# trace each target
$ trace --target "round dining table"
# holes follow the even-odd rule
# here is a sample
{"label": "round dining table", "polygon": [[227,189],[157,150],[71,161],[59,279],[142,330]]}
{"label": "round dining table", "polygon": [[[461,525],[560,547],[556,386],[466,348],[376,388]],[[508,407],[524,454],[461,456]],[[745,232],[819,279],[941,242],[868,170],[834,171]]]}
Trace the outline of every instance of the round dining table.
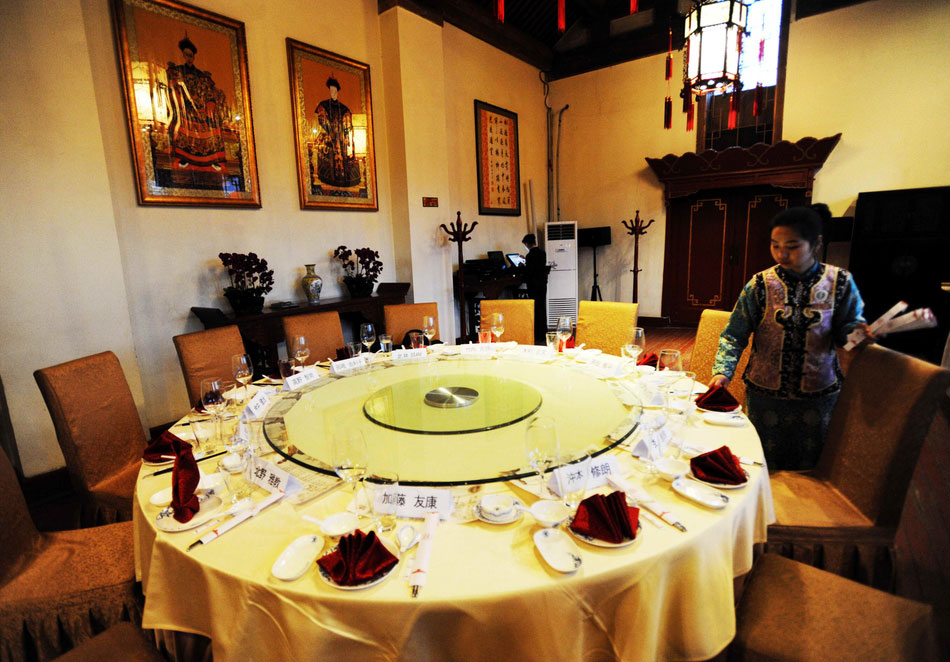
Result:
{"label": "round dining table", "polygon": [[[765,541],[767,527],[774,519],[769,480],[758,438],[751,424],[713,425],[696,413],[677,435],[687,445],[711,450],[725,445],[747,462],[748,481],[742,488],[725,490],[726,506],[715,510],[682,497],[630,452],[647,432],[640,419],[636,372],[610,373],[587,363],[588,352],[551,359],[505,346],[493,354],[470,356],[445,346],[424,359],[397,364],[387,360],[353,374],[327,375],[297,391],[278,392],[253,434],[260,454],[275,465],[331,475],[331,446],[335,430],[358,428],[366,439],[370,472],[397,472],[402,484],[451,490],[456,510],[434,532],[426,582],[418,597],[412,597],[407,577],[417,548],[405,553],[385,580],[357,590],[344,590],[328,582],[313,563],[300,578],[285,582],[271,574],[276,559],[293,540],[321,529],[301,516],[324,518],[353,506],[349,486],[295,506],[285,498],[211,542],[190,549],[195,533],[159,531],[152,495],[169,485],[171,473],[155,476],[153,466],[141,469],[134,506],[136,568],[146,596],[142,627],[203,635],[211,639],[215,661],[349,660],[460,661],[471,660],[705,660],[718,654],[735,636],[734,579],[751,570],[754,543]],[[685,532],[645,513],[633,544],[609,548],[576,540],[582,564],[567,574],[548,567],[533,539],[542,527],[528,512],[509,524],[494,524],[474,517],[472,505],[486,494],[508,494],[529,506],[539,498],[524,447],[525,429],[537,415],[553,419],[563,452],[587,451],[614,458],[622,479],[643,491],[684,526]],[[472,400],[457,407],[441,407],[433,399],[448,390]],[[360,519],[362,530],[372,531],[372,519]],[[253,496],[259,502],[268,492],[256,487]],[[594,491],[607,494],[615,489],[607,485]],[[323,553],[335,542],[327,538]]]}

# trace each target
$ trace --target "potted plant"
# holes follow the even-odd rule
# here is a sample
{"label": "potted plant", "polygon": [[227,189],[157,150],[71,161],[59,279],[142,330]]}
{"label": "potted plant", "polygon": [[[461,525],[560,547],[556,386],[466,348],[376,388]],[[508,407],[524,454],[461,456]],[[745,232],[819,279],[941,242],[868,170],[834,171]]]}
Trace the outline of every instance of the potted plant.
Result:
{"label": "potted plant", "polygon": [[230,282],[229,286],[224,288],[224,295],[228,300],[234,312],[237,316],[259,313],[263,310],[264,296],[272,290],[274,282],[274,271],[268,269],[267,261],[259,258],[254,252],[246,254],[238,253],[220,253],[219,258],[227,270]]}
{"label": "potted plant", "polygon": [[379,253],[368,247],[356,249],[352,251],[345,246],[340,246],[333,251],[333,257],[341,262],[344,272],[342,280],[352,299],[369,296],[372,292],[375,284],[383,268],[383,264],[379,259]]}

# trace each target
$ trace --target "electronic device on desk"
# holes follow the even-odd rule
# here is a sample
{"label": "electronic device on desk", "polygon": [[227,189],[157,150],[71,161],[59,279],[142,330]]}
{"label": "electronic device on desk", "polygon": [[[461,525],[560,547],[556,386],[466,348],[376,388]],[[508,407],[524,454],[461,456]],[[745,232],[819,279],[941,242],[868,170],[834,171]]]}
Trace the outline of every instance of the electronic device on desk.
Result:
{"label": "electronic device on desk", "polygon": [[513,268],[524,266],[526,258],[517,253],[506,254],[506,257]]}

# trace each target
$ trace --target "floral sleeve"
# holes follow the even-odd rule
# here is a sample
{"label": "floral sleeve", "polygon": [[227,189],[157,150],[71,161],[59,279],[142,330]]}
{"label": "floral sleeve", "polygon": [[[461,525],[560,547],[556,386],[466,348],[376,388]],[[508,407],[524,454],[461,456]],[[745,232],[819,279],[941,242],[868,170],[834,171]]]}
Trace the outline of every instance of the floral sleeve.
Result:
{"label": "floral sleeve", "polygon": [[832,331],[835,342],[839,345],[844,345],[847,341],[847,336],[858,324],[866,321],[864,315],[864,303],[852,276],[848,271],[841,269],[838,275],[835,290],[835,309],[832,321]]}
{"label": "floral sleeve", "polygon": [[737,363],[748,343],[750,335],[761,320],[762,311],[764,307],[764,284],[761,280],[761,276],[757,275],[744,286],[728,322],[720,337],[719,345],[712,368],[712,375],[723,374],[731,379],[734,375]]}

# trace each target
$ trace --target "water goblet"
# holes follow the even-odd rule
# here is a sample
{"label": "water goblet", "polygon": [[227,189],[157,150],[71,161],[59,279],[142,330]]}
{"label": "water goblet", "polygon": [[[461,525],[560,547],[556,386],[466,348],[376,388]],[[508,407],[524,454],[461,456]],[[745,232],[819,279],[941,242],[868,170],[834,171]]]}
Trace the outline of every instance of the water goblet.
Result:
{"label": "water goblet", "polygon": [[585,496],[590,477],[590,468],[592,457],[588,451],[582,451],[574,454],[561,457],[561,467],[557,470],[558,482],[563,502],[574,513]]}
{"label": "water goblet", "polygon": [[302,369],[310,355],[310,351],[306,337],[302,335],[293,336],[291,352],[293,357],[297,363],[298,369]]}
{"label": "water goblet", "polygon": [[502,313],[491,313],[490,330],[495,339],[495,342],[500,342],[500,338],[504,331],[504,317]]}
{"label": "water goblet", "polygon": [[336,429],[333,435],[331,453],[334,470],[343,481],[353,486],[353,493],[354,501],[357,497],[357,484],[365,476],[367,468],[367,447],[362,431],[350,426],[344,426]]}
{"label": "water goblet", "polygon": [[682,372],[682,363],[680,351],[673,349],[661,349],[658,362],[658,370],[675,371]]}
{"label": "water goblet", "polygon": [[247,387],[253,377],[253,366],[249,354],[238,354],[232,356],[231,361],[233,375],[236,381],[241,383],[243,394],[242,401],[247,401]]}
{"label": "water goblet", "polygon": [[356,341],[348,342],[345,344],[346,352],[348,358],[353,358],[360,355],[363,343]]}
{"label": "water goblet", "polygon": [[528,424],[525,435],[524,446],[525,454],[532,467],[539,473],[539,497],[543,499],[550,498],[545,485],[545,472],[557,461],[559,454],[559,444],[553,419],[545,416],[538,416],[531,419]]}
{"label": "water goblet", "polygon": [[573,324],[571,316],[559,316],[556,328],[557,335],[560,341],[560,348],[562,351],[573,334]]}
{"label": "water goblet", "polygon": [[211,414],[214,425],[214,444],[217,445],[221,443],[221,415],[227,403],[224,395],[222,379],[214,378],[201,380],[201,403],[205,410]]}
{"label": "water goblet", "polygon": [[423,332],[430,344],[436,333],[436,325],[434,316],[423,316],[422,325]]}
{"label": "water goblet", "polygon": [[634,327],[629,343],[630,344],[639,347],[641,354],[645,349],[645,333],[643,328],[639,327]]}
{"label": "water goblet", "polygon": [[371,323],[362,323],[360,329],[360,339],[367,352],[369,352],[371,348],[376,341],[376,333],[375,326]]}

